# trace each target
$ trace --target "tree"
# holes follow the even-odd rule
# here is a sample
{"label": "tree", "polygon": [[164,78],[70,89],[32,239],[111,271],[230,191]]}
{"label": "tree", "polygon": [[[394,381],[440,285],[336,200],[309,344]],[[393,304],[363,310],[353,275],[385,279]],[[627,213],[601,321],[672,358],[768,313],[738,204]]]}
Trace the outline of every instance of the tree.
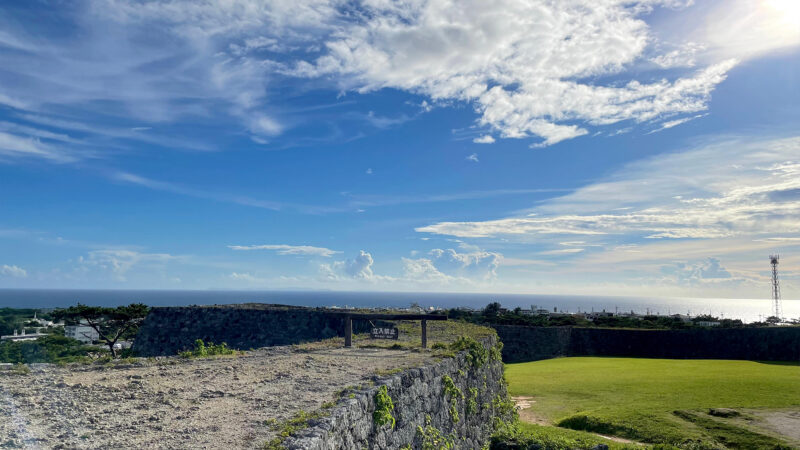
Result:
{"label": "tree", "polygon": [[492,302],[487,305],[484,309],[482,313],[485,317],[497,317],[499,314],[501,308],[501,304],[497,302]]}
{"label": "tree", "polygon": [[149,311],[149,307],[143,304],[131,304],[127,306],[109,307],[88,306],[80,304],[66,309],[55,310],[54,314],[57,318],[73,322],[84,322],[98,333],[100,341],[108,346],[113,358],[117,357],[115,345],[121,338],[134,335],[139,326]]}

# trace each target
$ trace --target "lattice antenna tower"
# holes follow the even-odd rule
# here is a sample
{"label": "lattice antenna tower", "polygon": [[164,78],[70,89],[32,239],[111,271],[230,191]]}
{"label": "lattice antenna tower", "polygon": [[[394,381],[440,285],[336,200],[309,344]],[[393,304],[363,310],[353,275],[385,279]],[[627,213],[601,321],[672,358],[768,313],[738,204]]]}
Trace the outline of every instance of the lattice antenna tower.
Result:
{"label": "lattice antenna tower", "polygon": [[779,255],[770,255],[770,260],[772,268],[772,289],[773,311],[773,316],[779,319],[781,318],[782,310],[781,312],[780,290],[778,273]]}

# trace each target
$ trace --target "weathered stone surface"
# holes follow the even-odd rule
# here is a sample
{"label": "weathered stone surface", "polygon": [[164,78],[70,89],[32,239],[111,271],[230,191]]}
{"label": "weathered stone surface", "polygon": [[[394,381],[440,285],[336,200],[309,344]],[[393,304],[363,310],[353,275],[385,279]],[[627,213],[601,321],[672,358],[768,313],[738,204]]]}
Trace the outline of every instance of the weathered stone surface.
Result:
{"label": "weathered stone surface", "polygon": [[[426,425],[426,417],[430,417],[430,424],[446,435],[454,435],[458,449],[480,449],[490,436],[493,419],[502,413],[495,405],[495,399],[507,399],[507,391],[502,379],[503,367],[501,362],[491,360],[481,367],[472,367],[463,352],[455,357],[416,369],[410,369],[398,374],[378,380],[373,388],[357,392],[355,399],[343,399],[333,410],[330,416],[320,420],[319,424],[303,431],[287,440],[284,445],[291,450],[310,449],[397,449],[410,444],[414,449],[421,448],[421,437],[417,432],[417,427]],[[375,426],[372,415],[375,409],[374,395],[385,385],[394,404],[393,416],[396,420],[395,428]],[[465,396],[457,400],[458,422],[454,421],[450,414],[450,398],[445,394],[442,377],[448,375]],[[470,388],[477,388],[476,411],[468,414],[466,408],[470,395]],[[482,343],[488,349],[496,344],[496,339],[492,337]]]}
{"label": "weathered stone surface", "polygon": [[[142,325],[135,341],[134,348],[139,356],[171,355],[193,347],[195,340],[200,339],[206,342],[227,343],[230,347],[243,350],[271,346],[280,346],[312,341],[344,335],[344,320],[342,314],[327,309],[258,304],[227,305],[153,308]],[[353,321],[353,329],[355,333],[367,332],[371,326],[365,321]]]}

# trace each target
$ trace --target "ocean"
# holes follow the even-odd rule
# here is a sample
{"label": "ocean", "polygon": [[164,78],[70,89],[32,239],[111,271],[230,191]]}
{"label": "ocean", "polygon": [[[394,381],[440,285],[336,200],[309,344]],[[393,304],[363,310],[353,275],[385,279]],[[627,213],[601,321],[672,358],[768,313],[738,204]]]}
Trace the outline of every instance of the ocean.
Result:
{"label": "ocean", "polygon": [[[211,290],[72,290],[0,289],[0,307],[25,308],[46,308],[65,307],[79,303],[91,305],[110,306],[141,302],[151,306],[175,306],[224,304],[254,302],[307,306],[370,307],[406,307],[415,302],[424,307],[436,307],[449,308],[462,306],[480,308],[491,302],[496,301],[509,308],[534,306],[551,310],[556,309],[567,312],[590,311],[611,311],[665,314],[711,314],[719,317],[739,319],[748,322],[761,320],[771,314],[771,301],[767,299],[674,298],[559,295],[463,293],[304,291],[233,291]],[[783,317],[800,319],[800,300],[783,300]]]}

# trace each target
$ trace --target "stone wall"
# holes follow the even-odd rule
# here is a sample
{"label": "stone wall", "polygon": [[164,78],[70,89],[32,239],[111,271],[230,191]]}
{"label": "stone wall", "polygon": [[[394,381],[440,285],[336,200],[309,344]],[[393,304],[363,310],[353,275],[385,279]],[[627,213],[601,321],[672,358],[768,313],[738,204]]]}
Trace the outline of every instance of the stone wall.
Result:
{"label": "stone wall", "polygon": [[[354,398],[344,398],[332,409],[330,415],[317,421],[309,428],[288,439],[284,444],[289,449],[331,450],[336,449],[398,449],[410,445],[415,449],[422,448],[422,437],[417,432],[417,426],[426,427],[426,416],[430,418],[430,425],[445,435],[453,435],[457,449],[479,449],[488,441],[495,416],[506,419],[507,410],[497,405],[497,400],[508,401],[508,396],[503,378],[503,366],[501,361],[490,358],[482,367],[475,367],[469,363],[465,351],[453,358],[449,358],[425,367],[407,370],[399,374],[379,379],[373,387],[355,392]],[[375,407],[375,397],[381,386],[385,386],[394,404],[392,413],[396,420],[394,428],[389,425],[377,426],[372,418]],[[456,401],[458,421],[454,421],[450,411],[450,398],[445,392],[443,378],[449,376],[465,397]],[[476,389],[475,410],[468,413],[467,408],[471,394],[470,388]],[[484,348],[490,349],[498,343],[494,336],[483,341]]]}
{"label": "stone wall", "polygon": [[732,359],[778,361],[800,361],[800,327],[743,328],[737,329],[642,330],[628,329],[548,327],[500,326],[494,327],[504,344],[503,357],[505,362],[524,362],[563,356],[612,356],[623,357]]}
{"label": "stone wall", "polygon": [[[344,316],[339,312],[322,308],[312,308],[259,304],[239,304],[233,305],[174,307],[154,307],[144,321],[135,340],[134,349],[140,356],[170,355],[193,347],[195,340],[200,339],[206,342],[226,343],[232,348],[245,350],[267,346],[288,345],[340,336],[344,334]],[[353,321],[353,333],[368,332],[370,324],[365,321]]]}

